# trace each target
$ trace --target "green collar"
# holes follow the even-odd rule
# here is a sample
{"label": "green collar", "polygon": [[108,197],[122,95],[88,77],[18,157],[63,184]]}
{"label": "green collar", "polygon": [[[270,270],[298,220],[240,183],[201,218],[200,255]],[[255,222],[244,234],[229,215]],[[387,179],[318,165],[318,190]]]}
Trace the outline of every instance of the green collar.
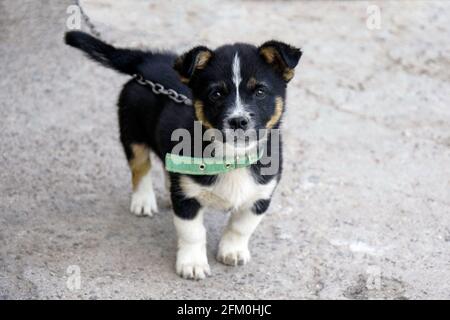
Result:
{"label": "green collar", "polygon": [[245,156],[235,158],[234,161],[228,161],[218,158],[204,158],[183,156],[167,153],[165,159],[165,167],[167,171],[185,174],[196,175],[214,175],[229,172],[235,169],[247,167],[255,163],[261,159],[263,153],[262,150],[257,154],[252,154]]}

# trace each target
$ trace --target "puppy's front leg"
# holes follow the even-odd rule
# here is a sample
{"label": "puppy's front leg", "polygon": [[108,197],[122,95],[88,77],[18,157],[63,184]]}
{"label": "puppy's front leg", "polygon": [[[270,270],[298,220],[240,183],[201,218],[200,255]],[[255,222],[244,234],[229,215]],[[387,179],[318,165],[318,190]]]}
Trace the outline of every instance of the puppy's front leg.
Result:
{"label": "puppy's front leg", "polygon": [[244,208],[233,212],[219,244],[217,259],[224,264],[233,266],[246,264],[250,259],[250,253],[248,247],[249,240],[252,234],[262,219],[263,214],[266,210],[271,200],[258,200],[252,208]]}
{"label": "puppy's front leg", "polygon": [[206,247],[206,231],[203,222],[203,211],[199,206],[196,200],[192,199],[187,199],[179,203],[174,204],[175,215],[174,216],[174,223],[178,238],[178,248],[176,260],[176,270],[177,274],[184,278],[198,280],[210,275],[210,268],[207,260]]}

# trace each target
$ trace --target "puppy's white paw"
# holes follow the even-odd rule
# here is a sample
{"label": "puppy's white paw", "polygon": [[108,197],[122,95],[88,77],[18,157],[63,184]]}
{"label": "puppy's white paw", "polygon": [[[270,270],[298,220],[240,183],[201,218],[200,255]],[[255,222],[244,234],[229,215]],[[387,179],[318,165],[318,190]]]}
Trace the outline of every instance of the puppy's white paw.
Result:
{"label": "puppy's white paw", "polygon": [[248,248],[247,241],[238,238],[230,237],[225,234],[219,245],[219,248],[217,258],[218,261],[224,264],[232,266],[243,265],[250,261],[251,256]]}
{"label": "puppy's white paw", "polygon": [[224,250],[223,251],[219,251],[217,258],[218,261],[223,263],[223,264],[232,266],[243,265],[250,261],[251,256],[249,250],[246,248],[242,248],[240,249],[236,248],[228,251]]}
{"label": "puppy's white paw", "polygon": [[138,216],[153,216],[153,213],[158,213],[156,198],[153,190],[146,193],[142,192],[134,192],[132,196],[130,210],[133,213]]}
{"label": "puppy's white paw", "polygon": [[200,280],[205,278],[211,275],[210,267],[207,260],[206,253],[203,249],[189,248],[180,248],[177,254],[176,267],[176,271],[178,275],[185,279]]}
{"label": "puppy's white paw", "polygon": [[194,263],[178,264],[177,262],[177,274],[183,278],[187,279],[196,280],[201,280],[211,275],[210,268],[208,264],[198,264]]}

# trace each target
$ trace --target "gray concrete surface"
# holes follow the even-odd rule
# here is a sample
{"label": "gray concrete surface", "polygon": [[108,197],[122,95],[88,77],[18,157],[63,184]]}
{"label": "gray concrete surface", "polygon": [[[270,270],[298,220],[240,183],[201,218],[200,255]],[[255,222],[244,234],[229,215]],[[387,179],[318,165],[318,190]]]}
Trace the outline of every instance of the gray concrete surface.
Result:
{"label": "gray concrete surface", "polygon": [[[213,277],[201,282],[182,280],[174,273],[175,241],[170,209],[164,206],[168,196],[164,190],[161,167],[155,173],[160,213],[154,218],[138,218],[129,213],[130,177],[119,142],[115,103],[120,86],[128,78],[89,62],[78,52],[62,44],[68,1],[21,1],[5,0],[0,2],[0,299],[59,298],[68,299],[125,298],[152,299],[171,298],[262,298],[413,299],[450,298],[450,22],[450,2],[414,1],[374,2],[381,7],[381,30],[369,30],[366,26],[366,8],[371,2],[318,2],[126,1],[84,0],[87,11],[106,39],[116,44],[183,50],[198,44],[214,46],[233,41],[246,41],[258,44],[270,38],[280,39],[303,47],[304,53],[297,75],[290,85],[288,111],[284,126],[286,149],[285,173],[269,213],[251,240],[253,260],[244,267],[227,267],[215,262],[214,254],[227,215],[215,211],[207,215],[208,251]],[[69,291],[67,267],[80,266],[81,288]]]}

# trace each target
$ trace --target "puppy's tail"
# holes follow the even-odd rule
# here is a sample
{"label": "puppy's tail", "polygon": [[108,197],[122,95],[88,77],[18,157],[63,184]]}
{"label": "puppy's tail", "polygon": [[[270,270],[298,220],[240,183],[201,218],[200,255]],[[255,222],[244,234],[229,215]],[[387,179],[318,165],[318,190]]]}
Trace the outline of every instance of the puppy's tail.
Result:
{"label": "puppy's tail", "polygon": [[137,67],[152,53],[138,50],[122,49],[116,48],[86,33],[79,31],[70,31],[65,34],[65,43],[71,46],[79,49],[86,53],[89,58],[105,66],[126,74],[132,75],[137,73]]}

